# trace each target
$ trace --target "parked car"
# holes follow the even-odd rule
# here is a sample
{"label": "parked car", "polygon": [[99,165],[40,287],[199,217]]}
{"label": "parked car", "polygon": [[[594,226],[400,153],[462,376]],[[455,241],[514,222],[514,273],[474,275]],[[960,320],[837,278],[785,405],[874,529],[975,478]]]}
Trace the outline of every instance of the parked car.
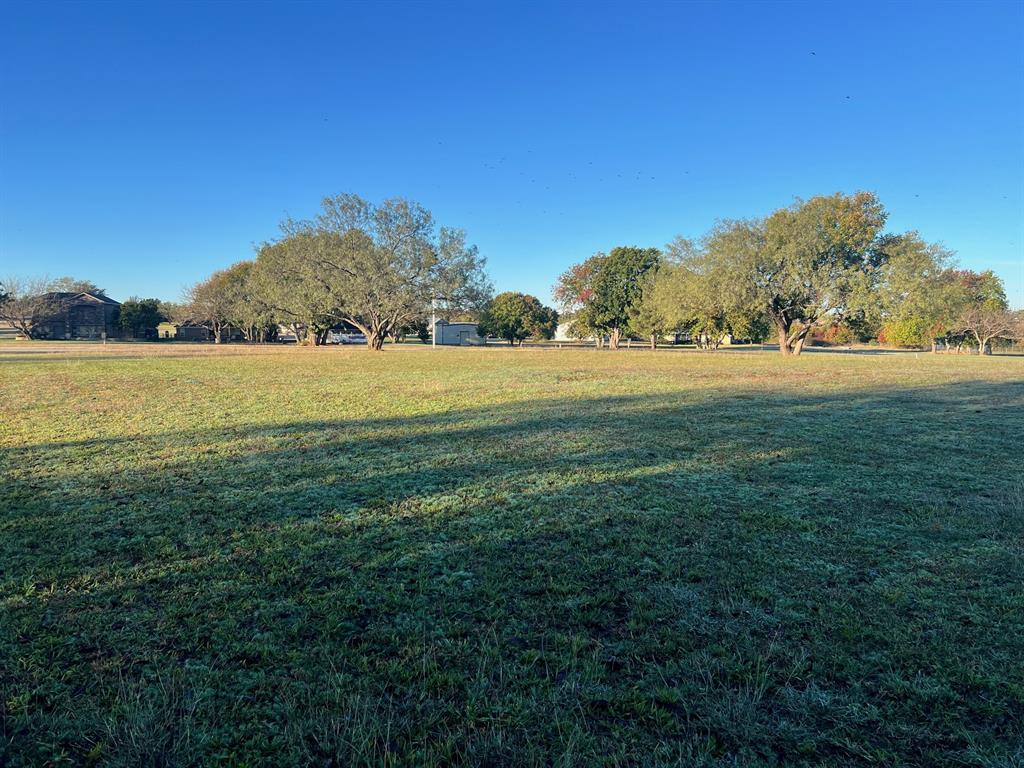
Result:
{"label": "parked car", "polygon": [[366,338],[363,333],[336,333],[331,335],[332,336],[331,341],[338,344],[366,344]]}

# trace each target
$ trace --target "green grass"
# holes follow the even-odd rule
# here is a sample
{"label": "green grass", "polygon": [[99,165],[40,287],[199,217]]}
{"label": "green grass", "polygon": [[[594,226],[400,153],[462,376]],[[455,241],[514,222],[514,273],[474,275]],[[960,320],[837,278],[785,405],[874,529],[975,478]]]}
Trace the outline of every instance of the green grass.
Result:
{"label": "green grass", "polygon": [[1013,766],[1024,757],[1024,358],[810,355],[786,361],[772,354],[390,349],[376,356],[359,349],[306,350],[36,345],[0,350],[0,764],[19,765],[920,765]]}

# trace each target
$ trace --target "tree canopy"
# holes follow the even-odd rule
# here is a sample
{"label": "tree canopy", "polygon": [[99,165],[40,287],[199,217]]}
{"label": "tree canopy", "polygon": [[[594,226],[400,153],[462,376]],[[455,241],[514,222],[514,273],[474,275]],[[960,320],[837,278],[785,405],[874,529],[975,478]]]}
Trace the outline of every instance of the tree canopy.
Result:
{"label": "tree canopy", "polygon": [[118,323],[123,330],[130,333],[135,338],[153,336],[159,324],[168,319],[162,310],[160,301],[154,298],[142,299],[135,297],[131,297],[120,305],[118,317]]}
{"label": "tree canopy", "polygon": [[511,344],[530,338],[551,339],[557,328],[558,314],[555,310],[544,306],[535,296],[514,292],[506,292],[497,295],[484,307],[478,326],[478,332],[484,336],[493,336],[507,340]]}
{"label": "tree canopy", "polygon": [[611,349],[617,349],[624,333],[628,332],[630,320],[642,298],[646,274],[657,267],[661,254],[658,248],[614,247],[608,254],[598,253],[563,273],[553,291],[565,310],[573,313],[573,322],[580,334],[588,332],[601,336],[607,335]]}
{"label": "tree canopy", "polygon": [[264,340],[280,324],[290,327],[299,339],[315,344],[322,343],[331,329],[348,325],[363,331],[369,348],[379,350],[388,336],[398,336],[404,329],[421,329],[433,306],[445,314],[480,311],[492,292],[484,271],[484,261],[475,246],[467,244],[463,230],[437,225],[429,211],[415,202],[396,197],[376,205],[350,193],[323,198],[319,214],[308,220],[287,219],[281,223],[281,237],[259,246],[255,262],[243,262],[215,274],[192,291],[190,303],[199,319],[212,326],[231,325],[252,340]]}
{"label": "tree canopy", "polygon": [[[896,343],[923,344],[939,339],[960,344],[969,336],[985,350],[985,342],[968,327],[1001,328],[993,340],[1014,332],[1016,317],[994,318],[1007,307],[1001,281],[991,272],[978,273],[954,268],[952,252],[940,245],[925,242],[917,232],[886,233],[887,212],[873,193],[822,195],[781,208],[762,218],[721,221],[697,241],[681,237],[669,244],[663,256],[654,249],[626,248],[598,254],[562,273],[553,295],[572,316],[576,335],[609,336],[614,347],[619,333],[645,335],[653,345],[666,333],[688,333],[699,345],[714,349],[727,334],[757,340],[773,330],[783,354],[799,354],[812,332],[828,338],[886,338]],[[981,309],[990,313],[984,323]]]}
{"label": "tree canopy", "polygon": [[430,212],[416,203],[397,197],[374,205],[351,193],[323,199],[320,213],[313,220],[283,222],[281,239],[261,250],[265,284],[273,284],[268,291],[271,306],[278,307],[316,331],[342,321],[361,329],[371,349],[380,349],[386,337],[411,324],[436,304],[447,312],[482,308],[491,290],[483,270],[484,261],[475,247],[467,244],[464,231],[436,225]]}
{"label": "tree canopy", "polygon": [[105,290],[99,287],[91,281],[78,279],[68,276],[65,276],[49,281],[48,290],[55,292],[76,293],[91,293],[105,295]]}
{"label": "tree canopy", "polygon": [[750,314],[763,313],[775,328],[782,354],[799,353],[811,331],[821,325],[841,322],[848,312],[856,311],[869,292],[873,270],[877,267],[876,246],[886,220],[886,211],[873,193],[860,192],[852,195],[837,194],[812,198],[778,210],[764,219],[723,222],[708,236],[705,247],[725,269],[727,284],[734,293],[732,298]]}
{"label": "tree canopy", "polygon": [[[783,354],[799,354],[812,334],[823,340],[884,339],[901,345],[974,345],[985,351],[991,342],[1017,332],[1017,316],[996,316],[1008,312],[1004,286],[994,273],[957,269],[951,252],[940,244],[926,242],[918,232],[886,232],[887,212],[873,192],[816,196],[778,209],[764,217],[719,221],[702,238],[678,238],[662,249],[624,245],[596,254],[568,268],[552,290],[571,335],[618,347],[623,336],[648,338],[652,347],[668,334],[687,334],[700,346],[714,350],[728,335],[755,341],[774,335]],[[320,344],[332,328],[354,327],[365,333],[369,348],[379,350],[385,339],[416,331],[422,338],[432,307],[445,317],[481,320],[480,331],[512,342],[551,336],[560,315],[532,296],[511,291],[491,299],[483,260],[461,230],[437,225],[429,211],[415,202],[396,197],[374,204],[350,193],[324,198],[317,214],[306,220],[285,219],[279,237],[260,246],[255,259],[220,271],[193,289],[189,306],[194,317],[218,331],[228,324],[256,342],[272,337],[278,323],[290,327],[298,338]]]}

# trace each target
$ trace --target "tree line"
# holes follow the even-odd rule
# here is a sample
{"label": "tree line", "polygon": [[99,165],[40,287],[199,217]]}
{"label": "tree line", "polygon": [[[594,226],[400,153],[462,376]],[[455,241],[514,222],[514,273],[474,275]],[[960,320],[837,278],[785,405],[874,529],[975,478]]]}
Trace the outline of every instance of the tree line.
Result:
{"label": "tree line", "polygon": [[883,340],[894,344],[959,350],[972,343],[981,355],[990,352],[993,341],[1024,339],[1024,312],[1010,312],[1002,282],[992,271],[976,272],[956,268],[951,252],[939,245],[925,242],[916,231],[896,234],[885,231],[887,212],[874,193],[822,195],[781,208],[762,218],[721,221],[699,240],[678,237],[664,249],[623,247],[595,255],[563,272],[553,292],[571,321],[571,334],[617,348],[623,336],[646,337],[653,348],[666,335],[684,333],[706,348],[716,348],[728,335],[754,341],[775,338],[783,355],[800,354],[812,333],[834,341]]}
{"label": "tree line", "polygon": [[[1002,282],[993,272],[958,269],[949,249],[923,240],[917,232],[893,233],[886,231],[887,211],[874,193],[860,192],[815,197],[777,210],[764,217],[721,221],[700,239],[676,238],[664,248],[625,246],[598,253],[564,271],[552,290],[562,313],[526,294],[510,291],[493,296],[482,257],[460,229],[437,225],[428,209],[398,197],[373,204],[352,193],[323,198],[318,214],[307,220],[284,219],[277,238],[259,245],[254,259],[239,262],[190,287],[181,306],[134,297],[121,306],[119,323],[134,336],[147,335],[162,320],[204,325],[219,343],[230,327],[252,342],[270,341],[283,326],[303,343],[322,344],[331,330],[344,326],[361,330],[370,349],[379,350],[388,337],[398,340],[409,333],[429,339],[428,319],[434,311],[446,318],[476,320],[480,334],[505,339],[511,344],[553,337],[561,320],[572,336],[617,349],[624,338],[646,338],[653,348],[664,338],[686,336],[703,348],[716,349],[726,337],[758,342],[774,338],[783,354],[800,354],[812,335],[834,342],[879,340],[898,345],[990,352],[994,341],[1024,339],[1024,312],[1010,312]],[[6,280],[0,287],[0,316],[28,335],[52,307],[53,295],[62,290],[100,290],[90,283],[63,278],[55,282]]]}
{"label": "tree line", "polygon": [[[104,297],[107,291],[91,281],[64,276],[56,279],[42,278],[24,279],[16,277],[10,277],[0,280],[0,321],[7,323],[28,339],[38,338],[47,321],[63,310],[67,295],[89,293]],[[162,322],[175,320],[182,314],[181,305],[163,301],[154,298],[144,299],[133,296],[118,306],[116,323],[123,333],[133,338],[143,339],[155,337],[157,326]]]}
{"label": "tree line", "polygon": [[491,293],[482,258],[460,229],[436,225],[430,212],[416,203],[396,197],[375,205],[351,193],[324,198],[318,215],[308,220],[287,219],[280,224],[281,237],[260,245],[254,260],[240,262],[211,276],[188,291],[186,307],[193,320],[209,325],[218,341],[225,326],[237,327],[250,341],[264,341],[280,324],[290,329],[303,343],[322,344],[330,330],[344,323],[364,333],[369,348],[379,350],[387,338],[413,332],[422,336],[432,307],[447,315],[481,312]]}

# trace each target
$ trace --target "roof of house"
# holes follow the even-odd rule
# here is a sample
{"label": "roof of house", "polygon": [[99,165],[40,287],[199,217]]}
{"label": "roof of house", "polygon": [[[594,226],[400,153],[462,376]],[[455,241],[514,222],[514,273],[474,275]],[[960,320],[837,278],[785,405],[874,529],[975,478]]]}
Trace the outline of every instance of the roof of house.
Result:
{"label": "roof of house", "polygon": [[51,292],[45,295],[53,299],[61,301],[66,301],[78,299],[89,300],[106,304],[119,306],[121,303],[99,292]]}

